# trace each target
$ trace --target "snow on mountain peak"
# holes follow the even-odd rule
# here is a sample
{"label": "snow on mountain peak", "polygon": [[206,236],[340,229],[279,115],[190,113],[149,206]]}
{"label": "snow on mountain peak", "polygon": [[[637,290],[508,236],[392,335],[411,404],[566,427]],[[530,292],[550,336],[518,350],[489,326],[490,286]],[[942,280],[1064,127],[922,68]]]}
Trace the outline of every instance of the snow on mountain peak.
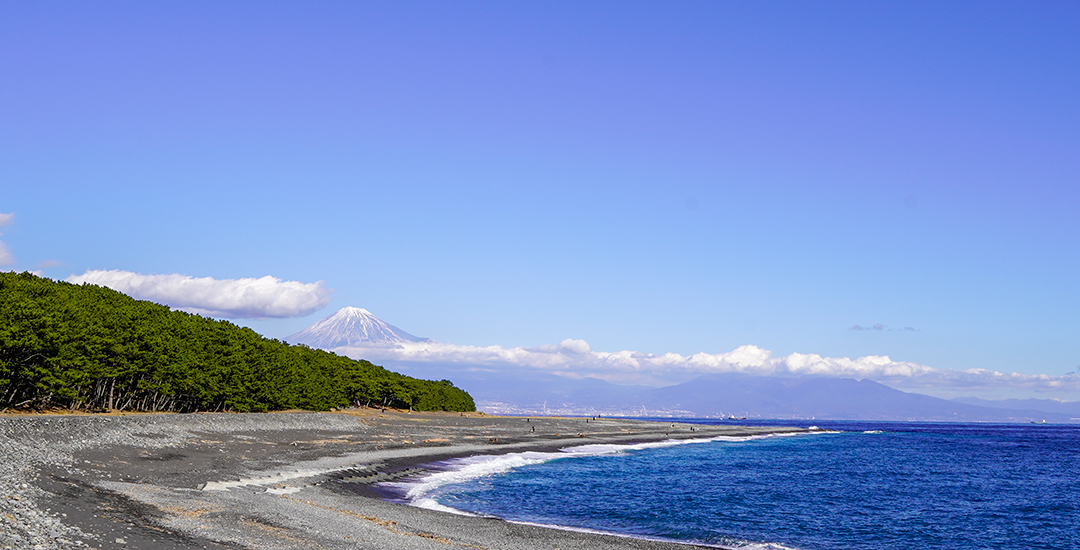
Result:
{"label": "snow on mountain peak", "polygon": [[314,348],[329,349],[348,346],[390,345],[410,342],[423,342],[429,340],[414,336],[377,318],[366,309],[350,306],[341,309],[335,313],[322,319],[309,327],[286,338],[287,342],[304,344]]}
{"label": "snow on mountain peak", "polygon": [[342,308],[330,317],[345,316],[353,317],[357,316],[374,318],[374,315],[369,311],[363,308],[351,306],[347,306]]}

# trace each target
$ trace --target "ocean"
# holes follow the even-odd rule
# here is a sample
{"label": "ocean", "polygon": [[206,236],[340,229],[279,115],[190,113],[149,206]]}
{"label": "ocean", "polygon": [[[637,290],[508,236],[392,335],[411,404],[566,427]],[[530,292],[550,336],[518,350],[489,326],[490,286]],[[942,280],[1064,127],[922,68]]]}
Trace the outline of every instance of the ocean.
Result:
{"label": "ocean", "polygon": [[[822,421],[774,422],[752,421],[754,425],[818,426],[814,434],[664,442],[636,445],[584,445],[552,453],[532,452],[455,459],[432,465],[434,473],[387,486],[400,500],[418,506],[534,524],[728,548],[824,550],[885,549],[1080,549],[1080,426]],[[699,424],[725,424],[731,422],[697,418]]]}

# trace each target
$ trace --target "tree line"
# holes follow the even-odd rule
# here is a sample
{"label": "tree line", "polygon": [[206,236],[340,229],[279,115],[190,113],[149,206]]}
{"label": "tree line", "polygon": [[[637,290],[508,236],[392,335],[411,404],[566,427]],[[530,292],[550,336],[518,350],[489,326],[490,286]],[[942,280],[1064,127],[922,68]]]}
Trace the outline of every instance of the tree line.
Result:
{"label": "tree line", "polygon": [[203,411],[263,411],[293,409],[322,410],[364,405],[386,406],[427,411],[475,411],[473,397],[447,380],[426,381],[395,373],[368,362],[263,337],[250,329],[139,300],[110,289],[90,284],[76,285],[22,273],[0,273],[0,408],[66,408],[74,410]]}

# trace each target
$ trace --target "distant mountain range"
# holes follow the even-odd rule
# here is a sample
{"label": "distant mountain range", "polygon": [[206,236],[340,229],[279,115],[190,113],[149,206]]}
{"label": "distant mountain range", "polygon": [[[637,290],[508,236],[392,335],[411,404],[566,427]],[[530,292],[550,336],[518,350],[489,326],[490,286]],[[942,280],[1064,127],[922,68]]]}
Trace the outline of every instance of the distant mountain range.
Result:
{"label": "distant mountain range", "polygon": [[400,343],[430,341],[427,339],[414,336],[377,318],[366,309],[354,307],[345,307],[333,314],[322,319],[316,323],[286,338],[289,343],[306,345],[313,348],[330,349],[347,346],[376,345],[392,345]]}
{"label": "distant mountain range", "polygon": [[393,369],[418,378],[449,378],[473,396],[479,409],[493,414],[533,414],[704,417],[793,418],[809,419],[965,422],[1027,422],[1043,420],[1056,423],[1080,423],[1080,414],[1039,410],[1036,406],[1020,409],[970,404],[897,390],[873,381],[846,378],[754,376],[736,373],[704,375],[682,384],[658,388],[645,386],[617,385],[593,378],[571,379],[536,371],[492,372],[488,369],[467,369],[460,365],[437,365],[414,362],[390,363]]}
{"label": "distant mountain range", "polygon": [[[995,401],[968,398],[949,400],[897,390],[873,381],[823,377],[771,377],[730,373],[705,375],[684,383],[662,388],[613,384],[594,378],[573,379],[522,367],[384,360],[378,363],[407,375],[427,379],[449,379],[473,396],[479,409],[494,414],[535,414],[706,417],[725,417],[921,421],[1005,422],[1045,421],[1059,423],[1080,422],[1080,403],[1036,399]],[[287,339],[326,350],[348,346],[359,348],[393,346],[401,343],[430,341],[409,334],[382,321],[362,308],[345,308]]]}
{"label": "distant mountain range", "polygon": [[989,400],[970,397],[960,397],[952,400],[956,402],[987,407],[1015,410],[1039,411],[1045,413],[1062,414],[1080,418],[1080,402],[1075,401],[1071,402],[1048,399],[1017,399]]}

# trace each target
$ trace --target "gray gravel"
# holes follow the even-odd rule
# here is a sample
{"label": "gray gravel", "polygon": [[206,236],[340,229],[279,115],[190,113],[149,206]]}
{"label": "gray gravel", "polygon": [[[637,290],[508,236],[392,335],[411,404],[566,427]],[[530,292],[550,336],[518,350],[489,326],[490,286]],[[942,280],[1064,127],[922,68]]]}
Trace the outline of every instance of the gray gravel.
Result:
{"label": "gray gravel", "polygon": [[106,541],[99,536],[65,523],[66,514],[56,513],[43,505],[49,495],[36,485],[41,471],[50,467],[81,471],[72,456],[80,451],[111,446],[128,446],[152,449],[179,447],[204,434],[273,430],[365,429],[360,421],[350,416],[301,413],[294,414],[239,415],[231,414],[88,416],[43,415],[39,416],[0,416],[0,497],[0,549],[40,549],[44,550],[95,547],[105,544],[120,544],[116,540]]}
{"label": "gray gravel", "polygon": [[380,549],[424,550],[451,546],[507,550],[545,548],[551,549],[686,548],[675,544],[521,525],[490,518],[465,517],[376,500],[371,483],[417,472],[417,466],[455,456],[555,449],[587,443],[622,442],[790,431],[786,428],[695,426],[613,419],[492,417],[474,414],[380,412],[376,410],[343,413],[54,415],[0,416],[0,549],[110,548],[172,550],[261,548]]}

